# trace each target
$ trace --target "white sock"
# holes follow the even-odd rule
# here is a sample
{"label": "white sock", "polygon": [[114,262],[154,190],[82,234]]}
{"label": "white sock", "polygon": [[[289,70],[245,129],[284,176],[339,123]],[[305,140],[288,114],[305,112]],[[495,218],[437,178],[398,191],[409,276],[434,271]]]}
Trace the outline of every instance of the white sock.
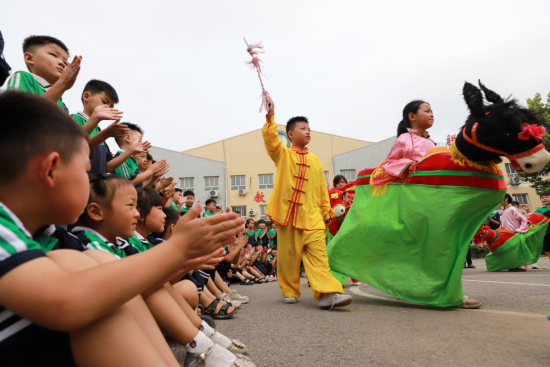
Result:
{"label": "white sock", "polygon": [[[236,356],[232,353],[226,349],[216,344],[213,349],[208,356],[205,361],[205,367],[225,367],[229,366],[236,361]],[[197,335],[186,347],[187,351],[190,353],[197,355],[206,351],[212,341],[202,332],[200,330]],[[192,344],[195,347],[191,347]]]}
{"label": "white sock", "polygon": [[[223,347],[223,348],[227,348],[232,345],[232,341],[228,338],[219,332],[216,332],[214,336],[211,339],[219,345]],[[201,324],[198,329],[204,332],[205,335],[207,336],[211,335],[214,331],[214,329],[208,325],[204,320]],[[202,326],[202,330],[201,329]]]}

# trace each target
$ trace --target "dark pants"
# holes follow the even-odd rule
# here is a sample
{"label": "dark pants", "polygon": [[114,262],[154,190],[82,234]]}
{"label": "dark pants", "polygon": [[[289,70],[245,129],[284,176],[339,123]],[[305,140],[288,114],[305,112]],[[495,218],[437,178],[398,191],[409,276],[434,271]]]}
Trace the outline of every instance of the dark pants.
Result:
{"label": "dark pants", "polygon": [[469,247],[467,253],[466,258],[466,262],[468,265],[468,266],[472,265],[471,255],[470,250],[470,249]]}

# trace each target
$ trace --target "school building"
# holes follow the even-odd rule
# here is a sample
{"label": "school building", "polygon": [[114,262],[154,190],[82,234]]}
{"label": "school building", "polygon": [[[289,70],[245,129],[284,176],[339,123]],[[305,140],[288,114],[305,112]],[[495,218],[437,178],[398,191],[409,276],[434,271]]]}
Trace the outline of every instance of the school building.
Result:
{"label": "school building", "polygon": [[[223,162],[225,173],[219,172],[218,177],[206,176],[197,176],[194,171],[182,172],[183,176],[179,177],[182,189],[191,188],[189,183],[194,182],[195,195],[202,197],[209,188],[219,187],[221,199],[222,181],[227,188],[226,196],[219,201],[224,207],[229,206],[234,211],[239,211],[244,216],[255,220],[266,219],[265,212],[272,191],[276,173],[275,165],[266,152],[261,128],[249,132],[197,148],[187,150],[181,153],[186,156],[194,156],[218,162]],[[319,157],[325,172],[325,177],[332,186],[333,175],[338,175],[341,171],[334,171],[332,163],[335,156],[351,150],[371,145],[372,142],[323,133],[318,131],[311,131],[311,142],[308,146],[309,151]],[[277,130],[283,143],[290,146],[286,133],[286,125],[278,125]],[[200,189],[197,184],[200,181],[204,183]],[[172,174],[172,164],[170,160],[170,170]]]}

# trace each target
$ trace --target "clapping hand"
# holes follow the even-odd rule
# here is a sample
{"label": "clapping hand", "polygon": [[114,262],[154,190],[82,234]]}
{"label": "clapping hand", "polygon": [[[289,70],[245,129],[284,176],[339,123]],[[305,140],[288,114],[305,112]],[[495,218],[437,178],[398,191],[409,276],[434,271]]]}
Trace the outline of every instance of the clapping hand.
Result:
{"label": "clapping hand", "polygon": [[166,178],[165,180],[164,176],[161,180],[160,186],[160,190],[161,190],[167,187],[172,183],[173,179],[173,177]]}
{"label": "clapping hand", "polygon": [[130,130],[127,126],[123,124],[119,124],[120,120],[117,120],[112,123],[106,128],[104,130],[108,136],[109,137],[122,137],[128,134]]}
{"label": "clapping hand", "polygon": [[70,64],[66,67],[64,69],[60,77],[56,83],[60,83],[60,84],[64,90],[71,89],[74,84],[76,80],[80,70],[80,66],[82,58],[82,56],[75,56]]}
{"label": "clapping hand", "polygon": [[132,154],[146,153],[150,152],[147,150],[151,147],[151,143],[147,141],[143,142],[140,140],[136,140],[130,145],[129,150],[130,150]]}
{"label": "clapping hand", "polygon": [[[111,108],[107,105],[103,104],[96,107],[90,117],[95,117],[98,121],[109,120],[121,120],[123,112],[118,110],[118,109]],[[125,125],[121,125],[124,126],[127,128]],[[119,135],[122,136],[124,135]]]}

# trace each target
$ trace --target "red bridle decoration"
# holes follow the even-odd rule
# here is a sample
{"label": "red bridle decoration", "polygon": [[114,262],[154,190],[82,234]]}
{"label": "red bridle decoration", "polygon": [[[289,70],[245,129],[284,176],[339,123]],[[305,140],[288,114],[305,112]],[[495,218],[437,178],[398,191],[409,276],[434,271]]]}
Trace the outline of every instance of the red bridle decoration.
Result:
{"label": "red bridle decoration", "polygon": [[[463,128],[463,135],[466,140],[471,144],[475,145],[475,146],[487,151],[506,156],[510,161],[515,170],[519,172],[523,172],[523,170],[516,161],[517,159],[529,156],[539,151],[544,149],[544,145],[540,144],[534,147],[527,151],[512,155],[510,155],[503,151],[498,150],[483,144],[478,141],[476,131],[479,124],[476,122],[473,126],[471,132],[472,138],[468,137],[465,130],[466,127]],[[544,127],[541,128],[545,131]]]}

